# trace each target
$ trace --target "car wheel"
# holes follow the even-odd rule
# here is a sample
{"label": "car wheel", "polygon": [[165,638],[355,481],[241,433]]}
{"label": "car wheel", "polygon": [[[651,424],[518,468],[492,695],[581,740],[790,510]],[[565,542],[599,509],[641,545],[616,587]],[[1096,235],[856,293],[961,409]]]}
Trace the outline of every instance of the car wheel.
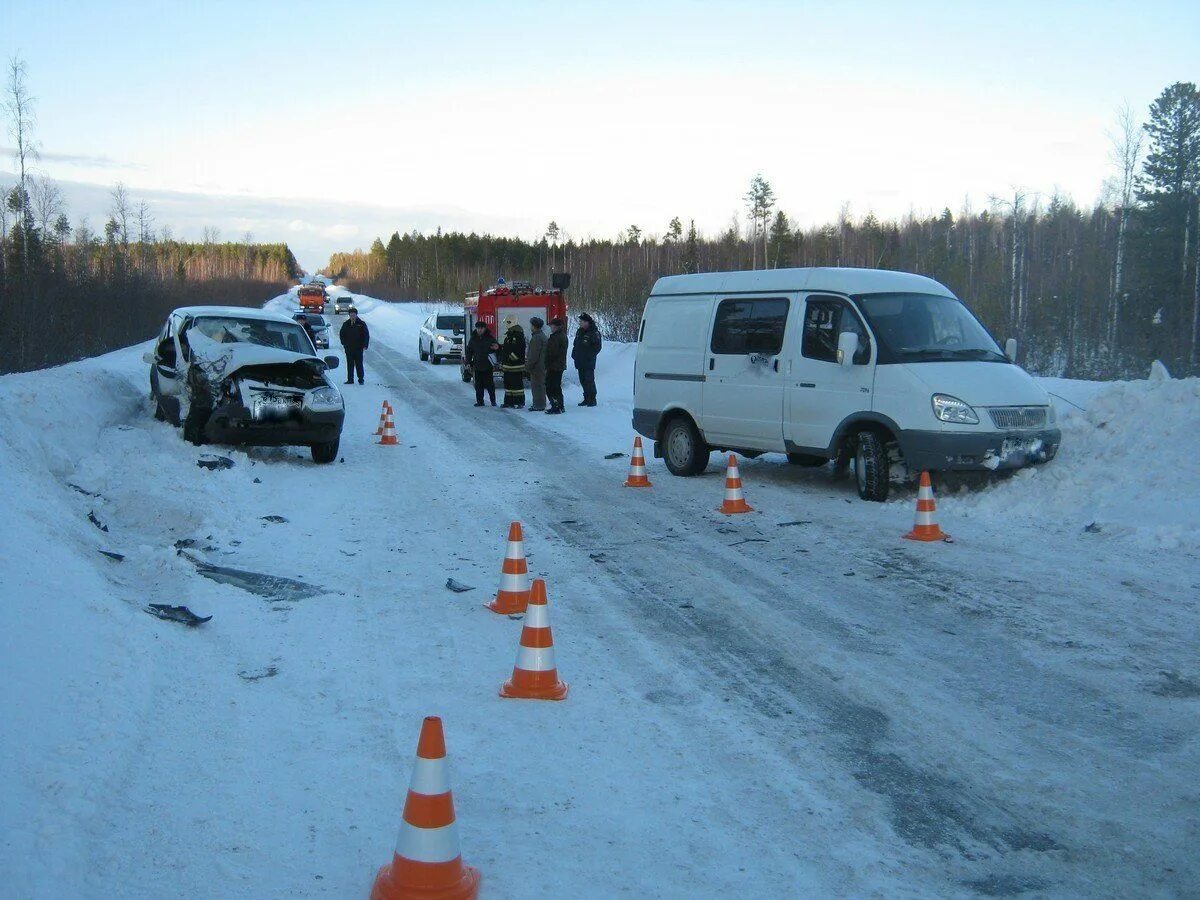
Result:
{"label": "car wheel", "polygon": [[813,468],[822,466],[829,462],[827,458],[818,455],[802,453],[787,453],[788,462],[794,465]]}
{"label": "car wheel", "polygon": [[434,365],[440,365],[443,358],[434,353],[431,345],[430,355],[429,353],[430,362]]}
{"label": "car wheel", "polygon": [[335,461],[339,448],[340,442],[340,438],[329,442],[319,443],[310,445],[310,449],[313,461],[319,464],[327,464]]}
{"label": "car wheel", "polygon": [[421,361],[425,361],[429,358],[429,354],[423,350],[423,344],[419,339],[418,348],[419,354],[419,358]]}
{"label": "car wheel", "polygon": [[703,440],[698,430],[689,418],[680,416],[670,420],[663,433],[662,440],[664,461],[669,471],[674,475],[687,477],[700,474],[708,466],[711,450]]}
{"label": "car wheel", "polygon": [[209,413],[193,408],[183,420],[183,438],[196,446],[201,446],[205,443],[204,432],[204,427],[207,423]]}
{"label": "car wheel", "polygon": [[854,465],[856,485],[859,497],[864,500],[878,502],[885,502],[890,488],[888,451],[880,435],[872,431],[862,431],[857,436]]}

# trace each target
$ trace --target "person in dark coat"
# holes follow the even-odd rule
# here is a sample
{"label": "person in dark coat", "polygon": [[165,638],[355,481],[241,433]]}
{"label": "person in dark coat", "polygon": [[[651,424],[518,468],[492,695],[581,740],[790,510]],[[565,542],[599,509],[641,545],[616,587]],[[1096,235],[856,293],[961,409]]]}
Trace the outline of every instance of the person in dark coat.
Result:
{"label": "person in dark coat", "polygon": [[466,364],[472,368],[476,399],[475,406],[480,407],[485,406],[483,401],[485,390],[488,395],[492,406],[496,406],[494,378],[494,367],[490,356],[499,350],[499,345],[484,322],[480,321],[475,323],[472,335],[466,346],[464,353]]}
{"label": "person in dark coat", "polygon": [[523,329],[514,318],[509,317],[505,319],[505,334],[499,356],[501,364],[505,394],[503,407],[516,409],[523,409],[525,405],[524,378],[525,374],[526,341]]}
{"label": "person in dark coat", "polygon": [[532,396],[529,411],[543,411],[547,410],[545,355],[547,336],[544,330],[544,320],[535,316],[530,319],[531,332],[526,348],[526,371],[529,376]]}
{"label": "person in dark coat", "polygon": [[316,346],[316,336],[315,331],[311,325],[306,315],[302,313],[298,313],[293,316],[293,320],[302,326],[312,342],[314,347]]}
{"label": "person in dark coat", "polygon": [[560,414],[564,412],[564,400],[562,390],[562,378],[567,366],[568,350],[568,343],[565,330],[566,324],[563,319],[555,319],[550,322],[551,333],[547,340],[544,354],[545,368],[546,391],[549,403],[547,414]]}
{"label": "person in dark coat", "polygon": [[575,336],[571,355],[578,374],[583,393],[583,399],[578,406],[596,407],[596,392],[595,373],[596,359],[602,348],[601,336],[591,316],[583,312],[579,318],[579,327]]}
{"label": "person in dark coat", "polygon": [[347,377],[345,384],[353,384],[355,370],[360,385],[364,384],[364,372],[363,363],[364,353],[368,349],[370,337],[368,328],[365,322],[359,318],[357,308],[352,306],[348,311],[348,320],[340,327],[339,336],[346,357]]}

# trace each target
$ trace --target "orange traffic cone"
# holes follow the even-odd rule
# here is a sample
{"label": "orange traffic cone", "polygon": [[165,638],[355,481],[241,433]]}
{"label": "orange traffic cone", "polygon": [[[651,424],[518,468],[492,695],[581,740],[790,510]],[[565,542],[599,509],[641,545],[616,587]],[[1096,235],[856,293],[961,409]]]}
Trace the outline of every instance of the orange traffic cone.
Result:
{"label": "orange traffic cone", "polygon": [[943,541],[950,540],[949,536],[941,530],[935,519],[936,505],[932,489],[931,481],[928,471],[923,471],[920,476],[914,528],[902,537],[906,539],[926,542]]}
{"label": "orange traffic cone", "polygon": [[375,433],[376,436],[382,436],[386,422],[387,415],[391,410],[390,404],[385,400],[382,407],[379,424]]}
{"label": "orange traffic cone", "polygon": [[462,863],[447,762],[441,718],[429,715],[423,722],[413,771],[392,861],[380,868],[371,892],[371,900],[467,900],[478,896],[481,877],[479,871]]}
{"label": "orange traffic cone", "polygon": [[506,554],[503,562],[499,589],[495,598],[484,606],[494,612],[504,615],[524,613],[529,599],[530,589],[527,563],[523,547],[523,536],[520,523],[515,521],[510,524]]}
{"label": "orange traffic cone", "polygon": [[559,680],[554,656],[552,633],[549,623],[546,586],[544,579],[535,579],[532,584],[516,661],[512,676],[500,689],[500,696],[506,698],[557,700],[565,698],[569,686]]}
{"label": "orange traffic cone", "polygon": [[651,487],[651,483],[646,474],[645,462],[642,449],[641,436],[636,436],[634,442],[629,475],[624,483],[625,487]]}
{"label": "orange traffic cone", "polygon": [[727,472],[725,486],[724,499],[719,511],[726,514],[748,513],[754,511],[746,502],[743,495],[741,481],[736,457],[731,453],[728,458]]}
{"label": "orange traffic cone", "polygon": [[393,446],[399,444],[395,429],[392,410],[389,403],[383,414],[383,422],[381,435],[378,444]]}

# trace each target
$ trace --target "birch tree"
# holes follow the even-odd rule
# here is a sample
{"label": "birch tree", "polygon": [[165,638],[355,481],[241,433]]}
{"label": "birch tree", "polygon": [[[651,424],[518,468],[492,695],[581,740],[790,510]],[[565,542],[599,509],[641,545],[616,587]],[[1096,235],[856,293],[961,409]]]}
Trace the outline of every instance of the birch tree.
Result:
{"label": "birch tree", "polygon": [[1121,305],[1125,288],[1125,265],[1127,246],[1128,223],[1137,183],[1137,171],[1141,161],[1143,141],[1143,133],[1129,104],[1125,103],[1118,111],[1116,130],[1109,135],[1111,144],[1110,158],[1117,171],[1117,238],[1112,295],[1107,326],[1107,341],[1110,354],[1116,354]]}

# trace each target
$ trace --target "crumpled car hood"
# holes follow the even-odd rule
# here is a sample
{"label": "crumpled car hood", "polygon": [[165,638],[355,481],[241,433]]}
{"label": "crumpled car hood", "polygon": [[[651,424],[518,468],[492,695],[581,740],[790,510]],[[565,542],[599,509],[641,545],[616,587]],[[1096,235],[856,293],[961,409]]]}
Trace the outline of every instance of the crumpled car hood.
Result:
{"label": "crumpled car hood", "polygon": [[251,343],[222,343],[212,339],[194,327],[185,332],[193,355],[193,362],[203,367],[211,379],[227,377],[234,372],[247,366],[286,364],[307,361],[315,363],[319,371],[325,370],[325,363],[320,357]]}

